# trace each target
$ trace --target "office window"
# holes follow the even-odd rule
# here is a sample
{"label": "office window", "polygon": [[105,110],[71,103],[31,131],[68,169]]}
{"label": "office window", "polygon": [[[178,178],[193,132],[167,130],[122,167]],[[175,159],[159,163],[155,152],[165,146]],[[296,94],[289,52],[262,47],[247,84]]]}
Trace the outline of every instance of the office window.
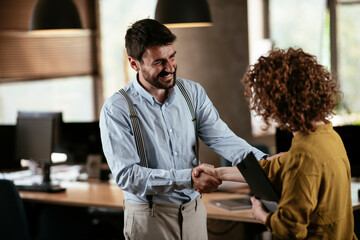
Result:
{"label": "office window", "polygon": [[0,1],[0,124],[16,124],[17,110],[46,111],[63,111],[64,121],[92,121],[97,119],[94,98],[96,99],[94,82],[101,86],[101,81],[99,81],[96,49],[97,37],[96,12],[96,1],[90,0],[74,0],[80,14],[83,29],[79,30],[43,31],[28,31],[30,17],[37,0],[22,0],[20,1]]}
{"label": "office window", "polygon": [[[260,17],[260,24],[251,19],[249,24],[251,58],[250,62],[252,65],[259,56],[265,54],[271,48],[287,48],[291,47],[302,48],[306,51],[316,56],[319,62],[335,73],[340,84],[340,87],[344,94],[344,98],[335,110],[336,114],[331,120],[334,125],[339,125],[360,124],[360,79],[359,75],[360,65],[360,28],[359,24],[360,0],[351,1],[345,0],[290,0],[286,1],[278,0],[258,0],[251,1],[250,8],[254,6],[257,1],[259,5],[268,4],[268,18],[264,21]],[[270,134],[274,134],[274,128],[270,128],[267,132],[261,129],[262,123],[261,119],[254,116],[252,117],[253,135],[256,136]],[[263,32],[259,34],[251,36],[254,27],[263,31],[268,27],[269,35],[265,36]],[[264,11],[261,15],[266,17],[266,8],[259,6],[255,11],[259,12]],[[336,39],[331,39],[331,31],[335,31]],[[331,14],[330,7],[335,10]],[[333,20],[334,24],[330,24]]]}
{"label": "office window", "polygon": [[[268,29],[268,18],[267,20],[268,12],[268,4],[267,0],[248,0],[248,20],[249,54],[249,64],[252,65],[256,63],[259,57],[265,54],[272,49],[272,41],[269,36]],[[261,117],[257,115],[255,111],[251,111],[251,126],[252,136],[257,137],[267,135],[271,135],[275,134],[275,127],[273,126],[267,129],[264,129],[265,125]]]}
{"label": "office window", "polygon": [[25,82],[4,83],[0,85],[0,124],[16,124],[17,110],[46,111],[63,111],[63,120],[67,122],[73,122],[94,121],[93,82],[93,81],[91,76],[83,76],[81,77],[73,77]]}
{"label": "office window", "polygon": [[[326,10],[326,0],[289,0],[285,1],[281,0],[248,0],[249,14],[249,35],[250,57],[250,64],[254,64],[261,55],[266,55],[267,52],[273,48],[279,48],[300,47],[318,57],[319,61],[325,65],[329,65],[329,36],[325,36],[325,31],[329,30],[328,25],[329,20]],[[251,115],[252,129],[253,136],[271,135],[275,133],[275,124],[266,130],[264,130],[264,124],[261,118],[253,111]]]}
{"label": "office window", "polygon": [[270,23],[270,36],[273,42],[273,46],[279,48],[287,48],[292,47],[301,48],[305,51],[315,55],[321,63],[328,66],[329,64],[329,34],[323,30],[328,30],[328,20],[326,0],[290,0],[286,1],[278,0],[270,0],[269,9]]}
{"label": "office window", "polygon": [[100,0],[100,7],[101,40],[103,81],[104,97],[106,98],[110,97],[113,93],[131,81],[135,75],[135,71],[129,67],[125,46],[125,40],[124,40],[127,28],[136,21],[145,18],[154,18],[155,11],[157,0],[136,0],[130,1],[108,0]]}
{"label": "office window", "polygon": [[[360,28],[358,24],[360,8],[360,1],[349,1],[343,0],[337,1],[315,0],[307,0],[299,1],[293,0],[284,2],[280,0],[270,0],[270,25],[271,37],[274,42],[274,47],[286,48],[291,47],[300,47],[309,52],[317,56],[319,62],[335,73],[340,84],[340,88],[344,94],[344,98],[335,110],[337,115],[330,119],[335,125],[360,124],[360,108],[359,104],[360,98],[360,78],[358,73],[360,69],[360,57],[358,53],[360,50]],[[330,31],[335,31],[336,37],[336,41],[330,37]],[[329,46],[333,40],[335,44],[333,48]],[[334,8],[334,13],[330,13],[330,8]],[[334,21],[333,26],[330,21]],[[336,66],[331,65],[335,62]]]}
{"label": "office window", "polygon": [[338,46],[337,44],[338,52],[338,77],[341,88],[344,94],[344,98],[338,108],[339,116],[334,119],[338,125],[347,124],[355,124],[360,125],[360,68],[360,27],[359,23],[360,17],[360,1],[354,1],[351,3],[346,3],[350,1],[338,1],[337,8],[337,32]]}

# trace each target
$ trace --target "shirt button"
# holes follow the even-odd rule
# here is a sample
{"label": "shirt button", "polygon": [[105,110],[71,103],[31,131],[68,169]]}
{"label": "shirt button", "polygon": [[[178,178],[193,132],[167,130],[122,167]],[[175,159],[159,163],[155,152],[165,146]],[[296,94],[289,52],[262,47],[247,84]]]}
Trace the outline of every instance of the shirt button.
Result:
{"label": "shirt button", "polygon": [[178,153],[176,152],[174,152],[174,155],[178,155]]}
{"label": "shirt button", "polygon": [[171,129],[169,129],[169,132],[172,133],[174,131]]}

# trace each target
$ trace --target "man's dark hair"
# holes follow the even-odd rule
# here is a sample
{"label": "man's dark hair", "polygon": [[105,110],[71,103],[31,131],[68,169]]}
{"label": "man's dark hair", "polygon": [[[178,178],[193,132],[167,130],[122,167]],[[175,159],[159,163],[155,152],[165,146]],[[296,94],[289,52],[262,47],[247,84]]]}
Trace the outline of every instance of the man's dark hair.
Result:
{"label": "man's dark hair", "polygon": [[176,36],[165,26],[157,21],[152,19],[144,19],[136,22],[127,30],[125,38],[125,44],[128,55],[142,62],[142,57],[145,52],[147,47],[168,45],[172,43],[176,40]]}

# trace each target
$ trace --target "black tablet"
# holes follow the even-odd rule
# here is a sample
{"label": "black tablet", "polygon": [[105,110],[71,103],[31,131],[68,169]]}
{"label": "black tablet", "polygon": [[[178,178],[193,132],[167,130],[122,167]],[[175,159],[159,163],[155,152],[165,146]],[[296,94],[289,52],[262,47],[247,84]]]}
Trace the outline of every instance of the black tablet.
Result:
{"label": "black tablet", "polygon": [[250,190],[250,194],[254,196],[262,202],[267,210],[273,212],[277,209],[277,205],[280,199],[280,197],[260,165],[252,152],[250,152],[237,166],[237,167],[245,179],[249,186]]}
{"label": "black tablet", "polygon": [[252,205],[249,197],[244,197],[242,198],[223,199],[214,200],[210,200],[210,204],[211,203],[219,207],[226,208],[224,209],[231,210],[251,209]]}

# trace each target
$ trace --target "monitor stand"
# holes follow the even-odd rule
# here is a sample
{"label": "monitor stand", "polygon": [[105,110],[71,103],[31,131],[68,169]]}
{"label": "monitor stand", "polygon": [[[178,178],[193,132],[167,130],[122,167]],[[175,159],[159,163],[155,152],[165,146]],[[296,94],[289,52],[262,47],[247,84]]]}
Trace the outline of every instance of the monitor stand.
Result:
{"label": "monitor stand", "polygon": [[59,185],[53,184],[51,182],[50,174],[50,170],[51,164],[46,162],[47,163],[41,163],[41,167],[42,171],[43,179],[42,183],[38,186],[40,186],[44,188],[46,192],[61,192],[67,190]]}
{"label": "monitor stand", "polygon": [[53,193],[62,192],[66,190],[67,189],[63,188],[59,185],[55,185],[51,183],[50,174],[50,168],[51,164],[49,163],[41,163],[41,166],[43,178],[41,185],[36,183],[31,185],[16,185],[17,189],[20,191],[29,191],[42,192]]}

